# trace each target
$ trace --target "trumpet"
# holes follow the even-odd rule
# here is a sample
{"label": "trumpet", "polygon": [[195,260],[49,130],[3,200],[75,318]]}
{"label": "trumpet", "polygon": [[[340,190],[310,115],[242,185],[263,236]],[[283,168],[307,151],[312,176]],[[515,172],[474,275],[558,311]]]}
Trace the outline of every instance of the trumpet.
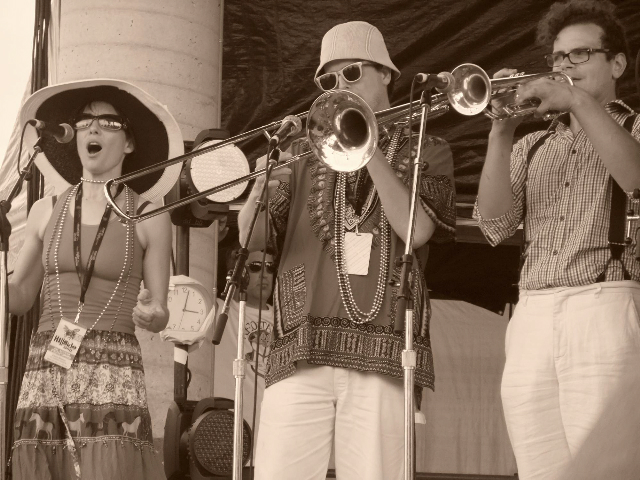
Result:
{"label": "trumpet", "polygon": [[[527,116],[533,113],[538,108],[540,101],[535,98],[528,99],[519,105],[514,102],[514,98],[517,88],[521,85],[542,78],[546,78],[574,85],[572,79],[564,73],[558,72],[547,72],[549,73],[527,74],[519,74],[509,77],[497,79],[491,79],[492,96],[491,100],[496,100],[500,99],[504,102],[503,107],[493,108],[489,105],[484,111],[485,115],[490,118],[499,120],[509,118]],[[564,112],[549,111],[542,117],[546,120],[553,119]]]}
{"label": "trumpet", "polygon": [[[462,114],[467,115],[475,115],[481,113],[494,120],[500,120],[510,118],[527,116],[533,114],[540,104],[539,100],[534,98],[528,99],[518,105],[515,101],[515,95],[518,87],[532,81],[544,78],[567,83],[573,85],[572,79],[566,74],[559,72],[549,72],[533,74],[517,74],[510,77],[495,79],[490,79],[483,69],[473,64],[462,64],[454,69],[451,73],[454,79],[453,84],[453,90],[447,94],[452,108]],[[563,112],[550,112],[545,113],[544,119],[551,119]],[[490,104],[495,100],[502,100],[503,106],[495,107]],[[441,93],[434,97],[440,101],[444,100]]]}
{"label": "trumpet", "polygon": [[[364,100],[353,92],[342,90],[333,90],[321,94],[313,103],[308,111],[295,115],[306,123],[306,135],[310,149],[276,166],[274,170],[288,166],[313,154],[333,170],[343,172],[352,172],[364,167],[370,161],[377,147],[379,126],[408,123],[413,117],[420,115],[421,99],[374,113]],[[490,79],[483,69],[473,64],[462,64],[450,72],[454,79],[450,91],[430,95],[428,119],[436,118],[448,112],[450,107],[464,115],[471,116],[483,112],[492,119],[529,115],[537,108],[536,101],[530,101],[517,106],[514,102],[506,102],[501,111],[494,112],[490,107],[491,100],[515,95],[518,86],[538,78],[550,78],[573,83],[566,74],[554,72],[497,79]],[[112,194],[112,187],[181,162],[185,163],[193,158],[277,129],[281,122],[273,122],[265,126],[257,128],[215,144],[107,181],[104,187],[105,196],[116,214],[125,221],[138,222],[166,212],[253,179],[265,173],[266,169],[262,169],[236,179],[185,197],[151,211],[140,214],[126,214],[117,204]]]}

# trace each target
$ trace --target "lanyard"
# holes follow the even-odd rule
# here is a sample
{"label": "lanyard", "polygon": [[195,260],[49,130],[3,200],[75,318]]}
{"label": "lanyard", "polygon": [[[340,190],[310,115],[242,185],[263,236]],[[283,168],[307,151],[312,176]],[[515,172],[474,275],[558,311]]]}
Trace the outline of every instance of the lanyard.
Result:
{"label": "lanyard", "polygon": [[[84,305],[85,296],[93,273],[98,252],[106,231],[112,209],[110,203],[105,207],[105,211],[102,217],[90,252],[86,269],[83,271],[81,263],[81,221],[82,199],[82,184],[80,184],[76,192],[75,200],[74,213],[73,245],[74,251],[74,262],[76,270],[81,286],[80,298],[78,305],[78,311],[74,323],[78,323],[79,317]],[[117,193],[121,192],[123,185],[121,184]]]}

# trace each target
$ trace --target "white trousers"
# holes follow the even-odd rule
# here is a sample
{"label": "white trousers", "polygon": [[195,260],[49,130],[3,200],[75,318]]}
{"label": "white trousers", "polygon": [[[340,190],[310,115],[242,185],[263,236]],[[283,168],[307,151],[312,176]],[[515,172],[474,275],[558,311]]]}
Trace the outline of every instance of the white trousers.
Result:
{"label": "white trousers", "polygon": [[310,365],[305,362],[298,362],[296,373],[265,389],[261,410],[261,417],[256,455],[256,480],[325,480],[332,447],[335,438],[335,465],[337,478],[347,480],[389,480],[402,479],[404,460],[404,392],[402,380],[383,375],[327,366]]}
{"label": "white trousers", "polygon": [[[562,288],[543,291],[524,291],[509,324],[506,335],[506,362],[502,382],[502,398],[507,427],[518,465],[520,480],[560,478],[585,441],[611,443],[611,436],[590,435],[598,420],[612,404],[612,396],[627,388],[637,389],[638,375],[629,375],[640,368],[640,328],[638,310],[640,303],[640,284],[629,281],[619,281],[582,287]],[[629,419],[636,417],[629,412]]]}

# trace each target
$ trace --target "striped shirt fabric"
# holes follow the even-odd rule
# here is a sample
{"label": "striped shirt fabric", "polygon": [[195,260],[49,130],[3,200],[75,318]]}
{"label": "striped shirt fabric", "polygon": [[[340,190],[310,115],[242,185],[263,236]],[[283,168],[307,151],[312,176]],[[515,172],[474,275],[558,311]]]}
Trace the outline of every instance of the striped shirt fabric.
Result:
{"label": "striped shirt fabric", "polygon": [[[504,215],[494,219],[484,219],[479,213],[476,199],[474,214],[487,240],[494,246],[514,234],[524,218],[524,232],[527,243],[519,284],[520,289],[532,290],[593,284],[604,270],[611,255],[608,244],[612,184],[609,173],[582,129],[576,136],[563,121],[556,121],[557,127],[535,153],[528,168],[526,164],[528,151],[546,132],[535,132],[520,139],[513,147],[510,166],[514,206]],[[635,237],[633,243],[625,248],[622,260],[633,281],[640,281],[640,263],[634,259]],[[615,121],[622,125],[628,116],[635,114],[624,102],[617,100],[608,104],[605,108]],[[607,266],[606,281],[624,280],[621,262],[613,261]],[[635,119],[631,134],[640,142],[640,115]],[[637,208],[637,201],[630,198],[632,192],[628,192],[627,210],[633,203]],[[633,225],[633,237],[637,226]]]}

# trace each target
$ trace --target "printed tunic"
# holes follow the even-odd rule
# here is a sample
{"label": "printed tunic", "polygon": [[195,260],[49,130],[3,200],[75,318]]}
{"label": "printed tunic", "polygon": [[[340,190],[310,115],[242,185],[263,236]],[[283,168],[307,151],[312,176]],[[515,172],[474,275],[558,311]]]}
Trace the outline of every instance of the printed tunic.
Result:
{"label": "printed tunic", "polygon": [[[311,154],[308,159],[293,165],[290,181],[280,185],[270,204],[271,242],[278,250],[279,266],[274,297],[275,316],[272,345],[267,368],[266,387],[294,373],[297,361],[375,372],[398,377],[402,377],[401,353],[404,348],[404,337],[393,332],[400,267],[393,265],[395,259],[403,254],[405,245],[395,232],[390,228],[390,265],[381,311],[373,321],[361,324],[350,320],[341,298],[335,262],[334,224],[336,173]],[[368,275],[348,275],[355,302],[363,311],[370,311],[377,287],[381,255],[381,203],[365,168],[347,175],[345,223],[345,230],[371,233],[373,238]],[[430,241],[451,241],[455,235],[455,196],[453,184],[453,166],[450,148],[444,140],[434,137],[427,137],[422,157],[425,166],[420,183],[420,205],[437,226]],[[429,333],[430,309],[423,271],[428,249],[427,244],[415,252],[413,270],[416,286],[414,290],[414,313],[415,349],[417,353],[416,386],[433,388],[434,375]],[[397,142],[396,154],[390,159],[392,168],[409,191],[412,171],[409,158],[408,128],[396,128],[392,135],[381,140],[379,146],[385,154],[391,142]],[[306,149],[305,141],[292,146],[293,155]],[[412,149],[417,150],[417,135],[413,134]]]}

